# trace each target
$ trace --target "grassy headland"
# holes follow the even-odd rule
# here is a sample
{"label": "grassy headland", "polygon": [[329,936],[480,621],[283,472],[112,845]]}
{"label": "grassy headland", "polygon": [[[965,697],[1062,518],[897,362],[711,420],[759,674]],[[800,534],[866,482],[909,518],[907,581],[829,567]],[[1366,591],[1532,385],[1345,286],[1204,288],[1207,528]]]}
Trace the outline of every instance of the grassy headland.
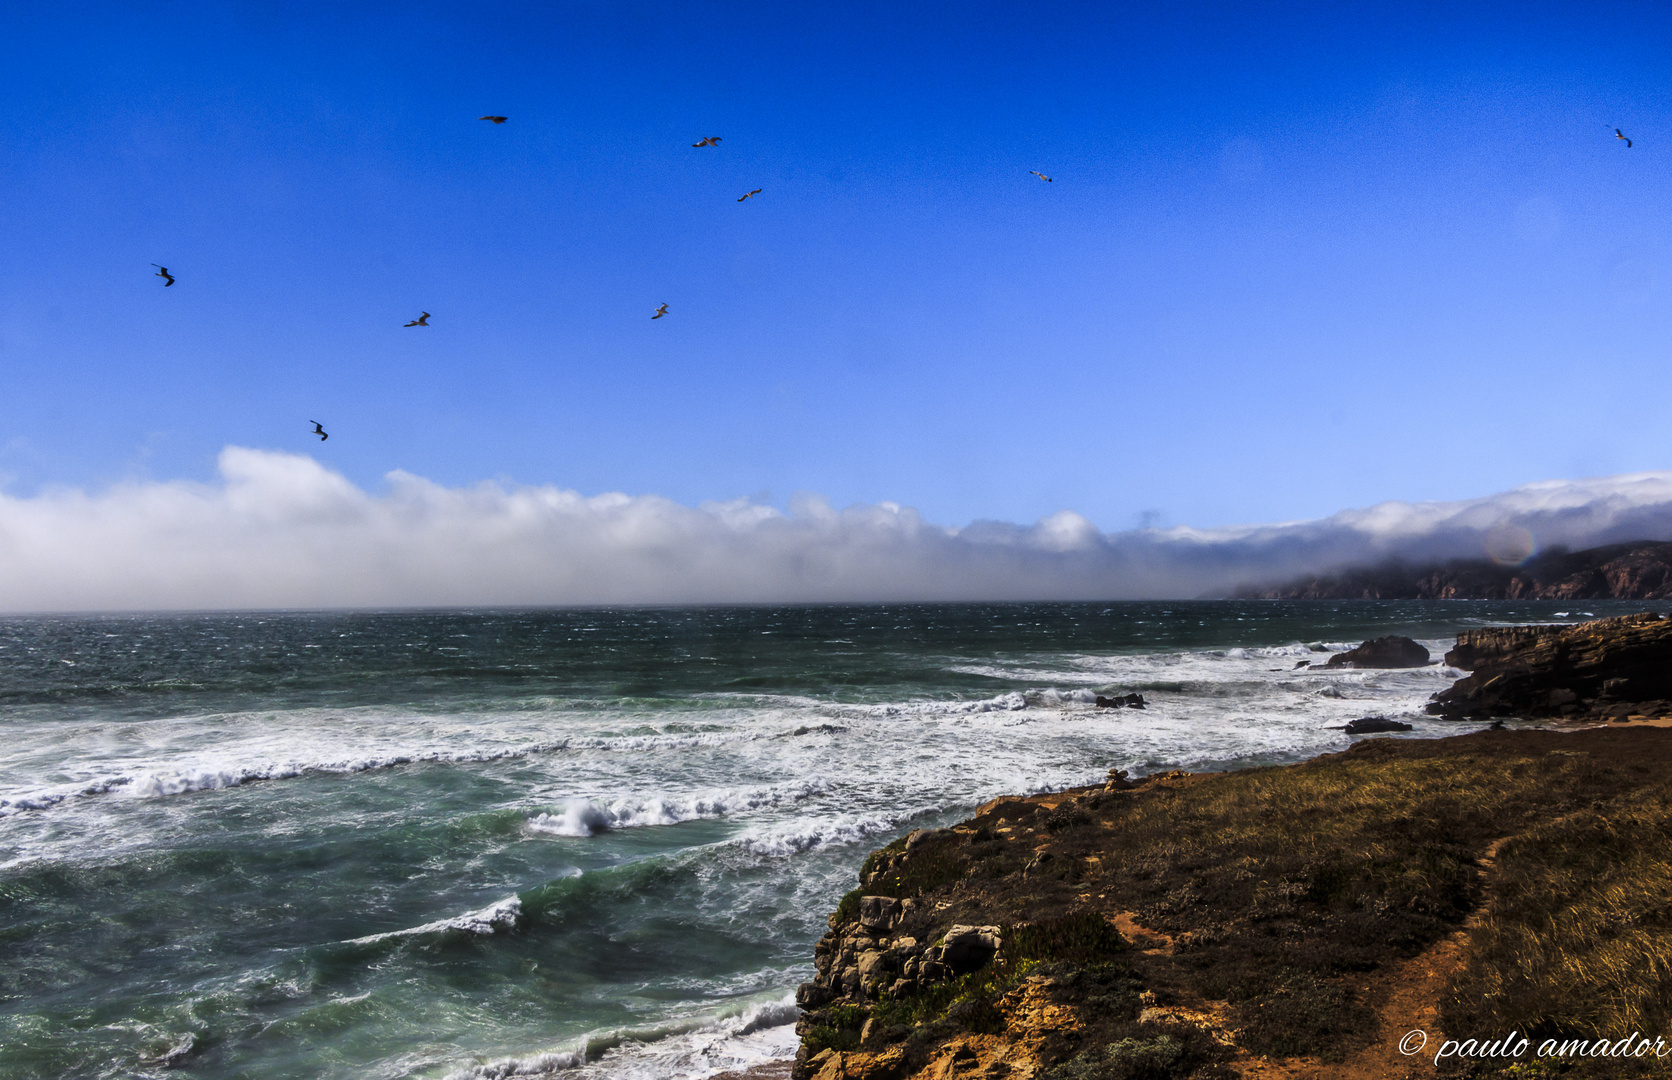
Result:
{"label": "grassy headland", "polygon": [[[803,991],[801,1074],[832,1080],[891,1080],[924,1073],[1080,1080],[1432,1076],[1443,1039],[1530,1037],[1532,1047],[1518,1059],[1443,1060],[1439,1072],[1604,1077],[1658,1074],[1672,1058],[1535,1060],[1540,1041],[1672,1034],[1672,730],[1635,728],[1575,732],[1493,731],[1440,740],[1370,740],[1300,765],[1195,776],[1178,773],[1051,796],[997,800],[956,828],[914,835],[873,854],[818,949],[819,977]],[[1394,1044],[1415,1027],[1428,1032],[1427,1054],[1401,1055]],[[954,926],[985,928],[996,954],[966,931],[936,948]]]}

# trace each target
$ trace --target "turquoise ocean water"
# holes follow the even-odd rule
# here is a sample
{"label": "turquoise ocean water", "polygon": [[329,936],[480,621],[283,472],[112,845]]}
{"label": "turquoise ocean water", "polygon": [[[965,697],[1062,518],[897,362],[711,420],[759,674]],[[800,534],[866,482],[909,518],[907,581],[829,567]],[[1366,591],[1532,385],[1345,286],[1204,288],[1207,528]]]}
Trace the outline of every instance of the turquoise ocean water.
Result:
{"label": "turquoise ocean water", "polygon": [[[0,1077],[700,1077],[794,1052],[792,990],[810,973],[811,948],[867,851],[912,828],[951,823],[991,796],[1096,782],[1109,770],[1210,769],[1295,761],[1349,744],[1332,726],[1368,714],[1412,720],[1417,738],[1474,729],[1423,718],[1421,703],[1460,673],[1440,667],[1398,672],[1307,672],[1295,663],[1385,632],[1411,634],[1440,654],[1456,630],[1483,624],[1573,620],[1654,606],[1603,602],[1206,602],[22,617],[0,619]],[[1150,709],[1096,711],[1093,695],[1141,691]]]}

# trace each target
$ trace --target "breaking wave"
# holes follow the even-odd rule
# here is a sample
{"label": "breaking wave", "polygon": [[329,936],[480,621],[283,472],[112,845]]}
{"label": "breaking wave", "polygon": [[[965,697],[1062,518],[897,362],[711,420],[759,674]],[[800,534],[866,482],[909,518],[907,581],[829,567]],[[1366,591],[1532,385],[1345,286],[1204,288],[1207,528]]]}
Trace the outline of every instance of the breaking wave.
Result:
{"label": "breaking wave", "polygon": [[568,800],[559,812],[540,812],[526,823],[532,831],[561,836],[582,837],[614,829],[677,824],[686,821],[714,818],[797,802],[828,791],[828,783],[821,780],[808,780],[797,784],[713,792],[682,799],[628,797],[605,803],[586,799]]}
{"label": "breaking wave", "polygon": [[521,897],[511,896],[485,908],[414,927],[351,939],[347,944],[361,945],[372,944],[400,938],[457,932],[486,935],[514,929],[522,913]]}
{"label": "breaking wave", "polygon": [[637,752],[719,745],[767,737],[759,732],[707,732],[695,734],[612,736],[578,736],[544,742],[463,751],[436,749],[376,752],[315,760],[273,760],[241,763],[216,760],[167,763],[81,783],[57,785],[0,799],[0,818],[19,812],[51,809],[75,798],[117,793],[133,798],[151,798],[236,788],[248,783],[298,778],[313,775],[345,775],[417,764],[471,764],[510,760],[569,751]]}
{"label": "breaking wave", "polygon": [[693,1079],[742,1070],[765,1061],[787,1059],[797,1046],[792,1028],[800,1013],[792,994],[665,1023],[593,1032],[567,1047],[474,1064],[448,1074],[445,1080],[509,1080],[520,1077],[540,1077],[586,1068],[592,1063],[608,1062],[610,1075],[640,1080],[677,1075]]}

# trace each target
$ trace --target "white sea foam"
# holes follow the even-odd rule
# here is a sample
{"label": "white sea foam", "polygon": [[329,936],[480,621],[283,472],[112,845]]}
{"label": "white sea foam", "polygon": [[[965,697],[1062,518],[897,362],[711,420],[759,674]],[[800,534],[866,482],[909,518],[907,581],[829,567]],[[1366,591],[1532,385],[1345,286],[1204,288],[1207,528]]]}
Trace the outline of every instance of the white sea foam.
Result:
{"label": "white sea foam", "polygon": [[540,1077],[574,1069],[584,1064],[584,1051],[576,1050],[538,1052],[524,1056],[503,1058],[492,1062],[474,1065],[448,1074],[446,1080],[507,1080],[518,1077]]}
{"label": "white sea foam", "polygon": [[686,797],[624,797],[606,802],[588,799],[567,799],[562,810],[555,813],[543,812],[528,820],[527,827],[533,831],[562,836],[584,837],[608,830],[648,826],[671,825],[693,820],[715,818],[798,802],[828,790],[828,783],[817,778],[788,784],[744,789],[712,791]]}
{"label": "white sea foam", "polygon": [[821,848],[834,845],[854,844],[892,829],[898,819],[880,816],[847,816],[839,819],[808,822],[791,821],[751,830],[730,842],[753,854],[777,858],[799,855]]}
{"label": "white sea foam", "polygon": [[397,938],[418,936],[456,931],[484,935],[514,929],[521,915],[521,900],[516,896],[511,896],[479,910],[409,928],[370,935],[350,940],[349,944],[369,944]]}
{"label": "white sea foam", "polygon": [[[503,744],[472,748],[375,746],[334,756],[292,757],[263,757],[276,740],[270,737],[257,738],[241,753],[224,752],[210,756],[189,753],[173,760],[134,763],[132,771],[108,774],[86,781],[0,795],[0,817],[26,811],[51,809],[75,798],[118,792],[128,797],[143,799],[236,788],[251,783],[325,774],[344,775],[417,764],[480,764],[567,752],[643,753],[672,749],[718,746],[768,737],[763,731],[644,735],[584,735],[508,746]],[[293,741],[315,741],[314,733],[306,727],[288,736]],[[281,752],[293,747],[281,744]]]}
{"label": "white sea foam", "polygon": [[793,1026],[800,1012],[790,994],[642,1027],[600,1030],[589,1034],[568,1047],[502,1058],[491,1062],[473,1064],[448,1074],[446,1080],[508,1080],[519,1077],[537,1077],[582,1070],[580,1077],[607,1076],[617,1080],[661,1080],[673,1076],[695,1080],[793,1056],[798,1043]]}

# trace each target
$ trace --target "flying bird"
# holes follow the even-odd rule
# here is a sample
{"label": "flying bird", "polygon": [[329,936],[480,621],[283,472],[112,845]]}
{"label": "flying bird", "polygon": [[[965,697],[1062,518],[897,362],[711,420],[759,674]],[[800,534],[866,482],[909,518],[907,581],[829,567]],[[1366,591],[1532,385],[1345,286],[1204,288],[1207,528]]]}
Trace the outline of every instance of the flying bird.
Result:
{"label": "flying bird", "polygon": [[324,430],[320,423],[316,421],[310,421],[314,426],[314,434],[317,434],[322,442],[328,439],[328,435]]}
{"label": "flying bird", "polygon": [[160,266],[160,264],[150,264],[159,268],[159,272],[156,276],[165,278],[165,287],[171,286],[175,283],[175,279],[165,267]]}
{"label": "flying bird", "polygon": [[403,325],[407,327],[418,326],[429,326],[427,320],[431,315],[426,311],[417,319]]}
{"label": "flying bird", "polygon": [[668,304],[663,303],[652,316],[652,320],[658,319],[664,316],[668,313]]}
{"label": "flying bird", "polygon": [[1031,173],[1046,182],[1053,182],[1052,178],[1040,172],[1036,171],[1030,170]]}
{"label": "flying bird", "polygon": [[721,141],[721,137],[705,137],[698,143],[692,145],[693,148],[697,148],[709,146],[715,146]]}
{"label": "flying bird", "polygon": [[740,203],[760,193],[764,189],[755,189],[747,193],[735,201],[741,202]]}
{"label": "flying bird", "polygon": [[497,125],[505,123],[509,118],[505,116],[500,116],[488,115],[479,117],[479,120],[484,120],[489,121]]}
{"label": "flying bird", "polygon": [[1616,138],[1625,142],[1629,149],[1632,145],[1632,140],[1625,136],[1623,134],[1619,128],[1615,129]]}

